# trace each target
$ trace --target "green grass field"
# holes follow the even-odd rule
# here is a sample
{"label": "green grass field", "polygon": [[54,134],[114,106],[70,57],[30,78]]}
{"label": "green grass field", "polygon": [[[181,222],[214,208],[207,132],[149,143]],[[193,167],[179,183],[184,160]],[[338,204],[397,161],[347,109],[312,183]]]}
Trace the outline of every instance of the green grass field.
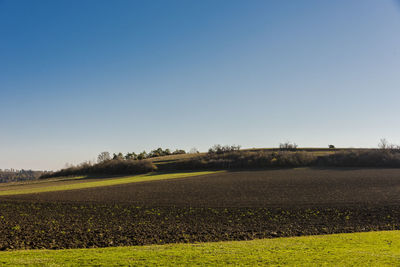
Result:
{"label": "green grass field", "polygon": [[211,174],[221,172],[219,171],[202,171],[198,172],[191,172],[169,173],[159,174],[161,173],[154,173],[132,176],[127,177],[111,178],[98,179],[94,181],[88,179],[82,182],[82,178],[78,179],[70,179],[76,182],[70,183],[66,183],[72,181],[68,180],[61,180],[50,183],[44,186],[38,186],[34,183],[32,187],[29,183],[25,183],[18,186],[14,185],[6,188],[4,187],[0,192],[0,196],[13,195],[24,194],[39,193],[57,191],[80,189],[96,187],[107,186],[132,183],[139,182],[159,180],[172,179],[191,177],[195,176]]}
{"label": "green grass field", "polygon": [[22,265],[50,266],[71,265],[79,266],[86,265],[165,265],[169,266],[180,265],[300,265],[323,265],[350,266],[354,265],[363,266],[400,266],[400,231],[387,231],[385,232],[376,232],[345,234],[299,237],[227,242],[188,244],[180,244],[145,246],[92,249],[51,250],[37,250],[0,252],[0,264],[6,264],[15,266]]}

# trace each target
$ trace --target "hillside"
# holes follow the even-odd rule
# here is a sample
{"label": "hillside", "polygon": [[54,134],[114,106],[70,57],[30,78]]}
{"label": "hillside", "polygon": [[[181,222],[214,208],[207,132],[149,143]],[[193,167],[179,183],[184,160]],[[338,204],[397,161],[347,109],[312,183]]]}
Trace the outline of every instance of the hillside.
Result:
{"label": "hillside", "polygon": [[113,158],[108,157],[103,159],[99,156],[100,161],[95,164],[88,162],[54,172],[44,174],[41,178],[46,178],[70,176],[90,176],[95,177],[107,175],[124,175],[141,174],[153,172],[165,172],[211,170],[233,170],[270,169],[304,167],[313,167],[330,168],[335,167],[384,168],[400,168],[400,149],[396,148],[384,149],[334,149],[300,148],[258,149],[240,149],[234,146],[215,146],[207,153],[203,153],[168,155],[164,155],[165,151],[160,148],[154,151],[162,151],[158,154],[163,156],[152,156],[155,152],[148,154],[143,154],[144,159],[133,153],[129,153],[124,156],[122,153],[114,154]]}

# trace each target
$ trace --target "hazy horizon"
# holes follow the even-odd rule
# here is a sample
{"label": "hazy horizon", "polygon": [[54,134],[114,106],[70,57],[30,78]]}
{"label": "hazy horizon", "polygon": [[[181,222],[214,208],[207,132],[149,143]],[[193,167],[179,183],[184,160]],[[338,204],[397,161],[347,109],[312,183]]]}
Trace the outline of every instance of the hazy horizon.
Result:
{"label": "hazy horizon", "polygon": [[296,143],[301,147],[326,147],[330,144],[340,147],[376,147],[381,137],[400,145],[398,120],[400,113],[398,102],[400,95],[400,9],[396,0],[338,1],[116,1],[26,1],[0,0],[0,123],[0,168],[51,170],[62,168],[67,163],[77,164],[86,160],[94,160],[100,152],[139,152],[160,147],[189,150],[194,147],[203,152],[215,144],[237,144],[244,148],[275,147],[288,140]]}

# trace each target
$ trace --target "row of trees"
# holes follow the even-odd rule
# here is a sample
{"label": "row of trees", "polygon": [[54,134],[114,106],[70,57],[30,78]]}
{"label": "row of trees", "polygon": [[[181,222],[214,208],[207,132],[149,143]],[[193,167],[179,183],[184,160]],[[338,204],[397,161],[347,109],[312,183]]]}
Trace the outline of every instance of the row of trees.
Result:
{"label": "row of trees", "polygon": [[[97,162],[99,163],[113,159],[114,160],[140,160],[158,157],[162,156],[175,155],[184,154],[188,153],[185,150],[181,149],[176,149],[175,151],[171,151],[171,150],[167,148],[168,149],[157,148],[148,153],[146,151],[140,152],[142,153],[129,152],[125,154],[121,153],[115,153],[111,156],[112,155],[108,152],[102,152],[98,155]],[[192,148],[189,153],[194,154],[199,152],[196,148]]]}
{"label": "row of trees", "polygon": [[[114,152],[112,156],[109,152],[102,152],[98,155],[97,162],[99,163],[110,160],[140,160],[158,157],[170,155],[186,154],[187,152],[181,149],[178,149],[172,152],[168,147],[167,149],[157,148],[148,153],[146,151],[140,152],[142,153],[129,152],[125,154],[121,153],[115,153]],[[223,145],[217,144],[208,149],[208,154],[222,154],[237,151],[239,151],[241,147],[240,145]],[[296,143],[286,142],[279,145],[280,150],[293,151],[297,149],[298,145]],[[200,152],[196,148],[192,148],[189,152],[191,154],[196,154]]]}
{"label": "row of trees", "polygon": [[[181,149],[178,149],[172,152],[168,147],[167,149],[157,148],[148,153],[144,151],[140,153],[130,152],[124,154],[120,152],[112,155],[108,152],[102,152],[98,155],[97,162],[99,163],[110,160],[140,160],[158,157],[171,155],[186,154],[187,152]],[[217,144],[208,149],[208,154],[220,154],[232,152],[240,150],[241,146],[239,145],[223,145]],[[298,147],[297,143],[286,142],[280,144],[279,147],[280,150],[295,151]],[[196,148],[192,148],[189,152],[191,154],[196,154],[200,152]]]}
{"label": "row of trees", "polygon": [[41,171],[25,170],[16,170],[12,169],[10,170],[0,170],[0,183],[2,182],[21,181],[34,180],[40,177],[45,172]]}
{"label": "row of trees", "polygon": [[221,154],[229,152],[238,151],[240,150],[241,146],[239,145],[235,146],[235,145],[230,146],[226,145],[224,146],[217,144],[210,148],[208,151],[209,154]]}

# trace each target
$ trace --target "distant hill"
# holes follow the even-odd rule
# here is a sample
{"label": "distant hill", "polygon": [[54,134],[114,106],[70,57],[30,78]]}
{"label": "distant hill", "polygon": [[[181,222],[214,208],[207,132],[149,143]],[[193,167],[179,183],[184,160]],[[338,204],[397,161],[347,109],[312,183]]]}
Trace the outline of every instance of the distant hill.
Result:
{"label": "distant hill", "polygon": [[[121,153],[115,154],[112,159],[107,151],[100,154],[98,163],[87,162],[54,172],[47,172],[39,178],[63,177],[72,176],[124,175],[141,174],[153,172],[178,171],[221,170],[264,169],[306,167],[333,167],[400,168],[400,147],[394,147],[374,149],[357,148],[359,149],[347,148],[318,148],[298,148],[296,144],[283,144],[278,148],[264,148],[242,149],[238,146],[224,146],[216,145],[209,149],[209,151],[204,153],[185,153],[179,154],[163,153],[170,150],[157,149],[148,154],[144,152],[138,155],[134,153],[129,153],[125,155]],[[102,156],[107,154],[107,158]]]}
{"label": "distant hill", "polygon": [[18,181],[22,181],[33,180],[38,179],[41,175],[45,173],[44,171],[22,170],[17,170],[11,169],[1,170],[0,168],[0,183]]}

